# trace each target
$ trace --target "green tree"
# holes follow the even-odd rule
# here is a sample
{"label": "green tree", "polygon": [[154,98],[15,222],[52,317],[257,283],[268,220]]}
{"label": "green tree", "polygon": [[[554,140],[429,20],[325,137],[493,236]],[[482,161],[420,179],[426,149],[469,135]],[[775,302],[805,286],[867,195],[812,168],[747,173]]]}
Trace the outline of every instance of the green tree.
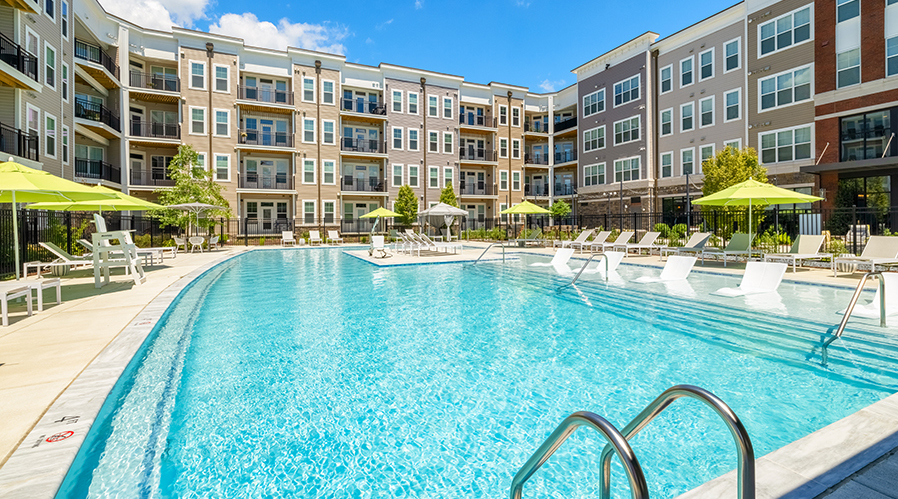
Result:
{"label": "green tree", "polygon": [[560,200],[553,203],[549,208],[552,217],[558,219],[564,218],[570,214],[572,210],[570,205],[562,200]]}
{"label": "green tree", "polygon": [[458,207],[456,197],[453,186],[449,183],[441,192],[439,201],[454,207]]}
{"label": "green tree", "polygon": [[417,218],[418,208],[418,199],[411,187],[407,185],[401,185],[394,207],[395,212],[399,214],[398,220],[403,225],[410,225],[414,224]]}
{"label": "green tree", "polygon": [[[759,163],[756,151],[752,148],[745,148],[738,150],[732,147],[726,147],[713,157],[706,160],[702,163],[702,171],[704,177],[702,193],[705,197],[747,180],[751,178],[759,182],[767,182],[767,169]],[[702,212],[708,214],[715,212],[728,214],[745,213],[748,206],[723,207],[715,206],[701,206]],[[763,220],[766,209],[765,205],[752,207],[752,227],[757,228]],[[722,228],[727,238],[737,229],[729,223],[738,217],[724,215],[724,224],[718,222],[718,226]],[[745,220],[746,226],[743,230],[747,230],[747,220]]]}
{"label": "green tree", "polygon": [[[229,218],[231,214],[228,201],[221,195],[224,188],[220,183],[214,181],[212,171],[199,166],[198,155],[191,145],[180,145],[169,166],[169,174],[175,184],[171,189],[161,191],[158,203],[164,205],[169,205],[198,202],[226,208],[221,210],[214,210],[206,213],[207,218],[200,218],[198,222],[200,227],[210,228],[215,226],[214,218],[221,217]],[[163,226],[176,226],[185,231],[189,223],[197,223],[195,216],[179,210],[165,209],[151,211],[150,215],[157,217]]]}

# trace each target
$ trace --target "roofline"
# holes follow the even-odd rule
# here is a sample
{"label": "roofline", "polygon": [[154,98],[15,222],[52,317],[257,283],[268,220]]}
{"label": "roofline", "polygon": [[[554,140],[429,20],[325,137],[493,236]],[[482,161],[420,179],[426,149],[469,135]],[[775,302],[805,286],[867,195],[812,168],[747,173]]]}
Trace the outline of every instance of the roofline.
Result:
{"label": "roofline", "polygon": [[[612,53],[644,37],[653,35],[660,36],[656,33],[651,31],[647,31],[609,50],[604,53],[577,67],[571,70],[572,73],[576,73],[578,71]],[[653,42],[649,42],[650,44]]]}
{"label": "roofline", "polygon": [[737,3],[730,6],[688,26],[662,38],[657,39],[652,45],[656,45],[667,41],[674,37],[698,26],[730,10],[742,6],[743,8],[746,0],[742,0]]}
{"label": "roofline", "polygon": [[380,68],[390,69],[394,68],[404,70],[408,70],[425,74],[433,75],[438,76],[447,77],[464,81],[464,77],[463,76],[429,70],[422,69],[413,67],[381,62],[377,67]]}

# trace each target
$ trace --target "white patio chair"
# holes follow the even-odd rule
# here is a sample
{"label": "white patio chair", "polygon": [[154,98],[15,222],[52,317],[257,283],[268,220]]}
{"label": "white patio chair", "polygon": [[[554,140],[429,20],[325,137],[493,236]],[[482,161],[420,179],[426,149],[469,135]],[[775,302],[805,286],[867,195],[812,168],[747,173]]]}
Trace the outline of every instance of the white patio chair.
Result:
{"label": "white patio chair", "polygon": [[641,276],[632,282],[647,283],[669,281],[685,280],[691,271],[697,259],[696,257],[692,256],[671,255],[667,261],[659,276]]}
{"label": "white patio chair", "polygon": [[[385,237],[381,235],[372,236],[371,245],[369,249],[369,256],[376,258],[386,258],[391,256],[386,248],[385,241]],[[382,255],[378,257],[377,254]]]}
{"label": "white patio chair", "polygon": [[319,245],[324,243],[320,236],[320,232],[316,230],[310,230],[309,233],[309,241],[310,245],[314,245],[317,242]]}
{"label": "white patio chair", "polygon": [[328,230],[327,233],[328,235],[325,242],[333,243],[337,243],[342,244],[344,239],[338,234],[340,233],[336,230]]}
{"label": "white patio chair", "polygon": [[774,262],[748,262],[741,282],[737,288],[722,288],[711,294],[730,297],[745,296],[743,295],[775,292],[780,284],[787,268],[786,263]]}
{"label": "white patio chair", "polygon": [[281,247],[282,246],[290,245],[295,246],[296,242],[293,231],[282,231]]}
{"label": "white patio chair", "polygon": [[654,244],[655,240],[660,236],[660,232],[648,232],[636,243],[631,244],[627,243],[622,244],[614,243],[614,251],[623,251],[625,255],[629,254],[629,251],[636,249],[640,254],[642,250],[648,250],[650,254],[653,249],[658,248]]}
{"label": "white patio chair", "polygon": [[538,262],[532,263],[528,266],[535,267],[549,267],[559,265],[566,265],[572,256],[574,252],[574,248],[562,248],[557,251],[550,262]]}
{"label": "white patio chair", "polygon": [[898,237],[880,236],[872,236],[868,240],[866,245],[862,253],[859,257],[852,256],[844,257],[840,256],[832,259],[832,271],[835,278],[837,271],[837,264],[842,263],[856,265],[860,268],[862,266],[869,266],[871,271],[875,270],[875,266],[880,264],[893,263],[898,262]]}
{"label": "white patio chair", "polygon": [[190,246],[190,252],[193,253],[196,248],[199,248],[201,253],[203,253],[203,244],[205,243],[205,239],[200,236],[193,236],[188,239]]}
{"label": "white patio chair", "polygon": [[773,253],[764,255],[764,261],[782,261],[791,262],[794,274],[796,272],[797,266],[801,261],[826,258],[832,258],[832,253],[820,253],[820,250],[823,245],[825,237],[824,235],[799,235],[792,247],[789,253]]}

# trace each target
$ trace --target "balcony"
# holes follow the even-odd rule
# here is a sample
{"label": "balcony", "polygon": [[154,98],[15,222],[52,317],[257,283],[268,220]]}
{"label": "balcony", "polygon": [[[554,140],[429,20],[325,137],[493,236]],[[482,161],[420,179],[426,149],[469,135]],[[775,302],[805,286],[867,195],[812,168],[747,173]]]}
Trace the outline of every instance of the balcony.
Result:
{"label": "balcony", "polygon": [[130,86],[137,88],[173,92],[180,92],[180,81],[178,77],[168,75],[144,73],[137,71],[130,71]]}
{"label": "balcony", "polygon": [[344,192],[386,192],[386,186],[384,181],[376,177],[361,178],[357,178],[348,175],[341,177],[340,190]]}
{"label": "balcony", "polygon": [[[2,123],[0,123],[0,152],[39,162],[39,140],[37,134],[22,131]],[[4,156],[3,160],[8,159]]]}
{"label": "balcony", "polygon": [[544,184],[540,184],[536,185],[525,184],[524,195],[527,196],[533,196],[537,197],[542,196],[549,196],[549,186]]}
{"label": "balcony", "polygon": [[238,99],[265,103],[291,105],[294,103],[292,92],[277,90],[269,88],[256,87],[238,86]]}
{"label": "balcony", "polygon": [[472,161],[493,162],[498,161],[494,150],[470,147],[461,147],[459,150],[459,159],[465,161]]}
{"label": "balcony", "polygon": [[1,33],[0,34],[0,60],[27,77],[34,81],[18,81],[21,76],[13,74],[7,75],[4,71],[0,76],[0,80],[15,88],[33,88],[35,83],[39,83],[38,76],[38,58],[23,48]]}
{"label": "balcony", "polygon": [[152,122],[137,120],[132,120],[129,125],[129,135],[136,137],[141,137],[163,139],[180,139],[180,124],[168,124],[156,122]]}
{"label": "balcony", "polygon": [[577,193],[577,187],[576,183],[570,184],[559,184],[555,183],[554,196],[567,196],[572,195]]}
{"label": "balcony", "polygon": [[343,138],[341,142],[341,151],[348,152],[354,152],[370,154],[384,154],[386,149],[386,143],[375,139],[363,139]]}
{"label": "balcony", "polygon": [[497,122],[495,118],[488,116],[477,115],[473,113],[459,114],[459,124],[463,126],[471,126],[493,128],[497,127]]}
{"label": "balcony", "polygon": [[573,128],[577,126],[577,117],[573,117],[562,121],[556,122],[554,125],[554,132],[557,133]]}
{"label": "balcony", "polygon": [[548,124],[544,123],[540,121],[530,122],[529,120],[524,122],[524,131],[526,132],[545,133],[549,133],[549,129]]}
{"label": "balcony", "polygon": [[259,174],[255,172],[247,172],[240,175],[239,182],[239,188],[250,189],[293,190],[293,177],[284,173],[273,174],[267,175],[263,174]]}
{"label": "balcony", "polygon": [[114,59],[105,53],[100,47],[75,39],[75,58],[98,64],[104,67],[114,78],[119,79],[119,68]]}
{"label": "balcony", "polygon": [[344,98],[342,101],[342,111],[377,116],[386,116],[386,108],[381,100],[374,101],[362,98],[354,99],[348,99]]}
{"label": "balcony", "polygon": [[75,177],[100,180],[104,180],[121,184],[121,172],[120,168],[100,160],[94,160],[79,158],[75,158]]}
{"label": "balcony", "polygon": [[130,169],[130,179],[129,186],[136,186],[163,187],[174,186],[176,182],[168,176],[168,172],[155,170],[152,171],[136,169]]}
{"label": "balcony", "polygon": [[525,154],[525,164],[544,165],[548,165],[548,155],[544,154],[539,154],[535,155],[531,154]]}
{"label": "balcony", "polygon": [[254,129],[239,129],[238,140],[238,144],[271,147],[275,147],[292,148],[294,144],[293,134],[289,132],[280,132],[262,131]]}
{"label": "balcony", "polygon": [[94,103],[84,99],[75,98],[75,117],[105,124],[116,131],[121,131],[119,118],[110,110],[101,104]]}
{"label": "balcony", "polygon": [[472,196],[490,196],[494,194],[493,186],[484,182],[478,182],[466,183],[463,179],[459,183],[459,195]]}
{"label": "balcony", "polygon": [[555,151],[555,165],[557,165],[578,160],[577,159],[577,151],[572,150],[568,151]]}

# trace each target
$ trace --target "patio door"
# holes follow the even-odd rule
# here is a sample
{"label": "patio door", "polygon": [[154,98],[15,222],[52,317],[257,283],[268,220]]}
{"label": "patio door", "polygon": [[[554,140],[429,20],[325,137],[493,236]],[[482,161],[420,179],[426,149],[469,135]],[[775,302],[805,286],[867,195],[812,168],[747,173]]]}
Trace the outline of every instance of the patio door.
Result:
{"label": "patio door", "polygon": [[146,185],[144,184],[148,179],[145,170],[145,157],[141,154],[130,153],[130,173],[131,183],[135,185]]}
{"label": "patio door", "polygon": [[141,132],[141,127],[144,121],[144,110],[140,108],[134,107],[129,107],[130,112],[131,132],[130,132],[132,136],[144,136]]}
{"label": "patio door", "polygon": [[369,190],[365,187],[367,184],[367,168],[363,165],[356,165],[355,167],[354,176],[355,190],[361,190],[359,191]]}
{"label": "patio door", "polygon": [[260,145],[271,146],[272,144],[273,131],[274,124],[273,120],[266,119],[262,119],[259,123],[261,131],[261,137]]}
{"label": "patio door", "polygon": [[272,228],[273,214],[274,210],[274,206],[272,202],[261,202],[261,217],[262,227],[264,231],[270,231]]}
{"label": "patio door", "polygon": [[269,79],[259,79],[259,100],[263,102],[274,102],[273,96],[274,90],[273,81]]}
{"label": "patio door", "polygon": [[260,161],[261,171],[261,188],[266,189],[273,189],[273,183],[274,165],[273,161],[267,160]]}

